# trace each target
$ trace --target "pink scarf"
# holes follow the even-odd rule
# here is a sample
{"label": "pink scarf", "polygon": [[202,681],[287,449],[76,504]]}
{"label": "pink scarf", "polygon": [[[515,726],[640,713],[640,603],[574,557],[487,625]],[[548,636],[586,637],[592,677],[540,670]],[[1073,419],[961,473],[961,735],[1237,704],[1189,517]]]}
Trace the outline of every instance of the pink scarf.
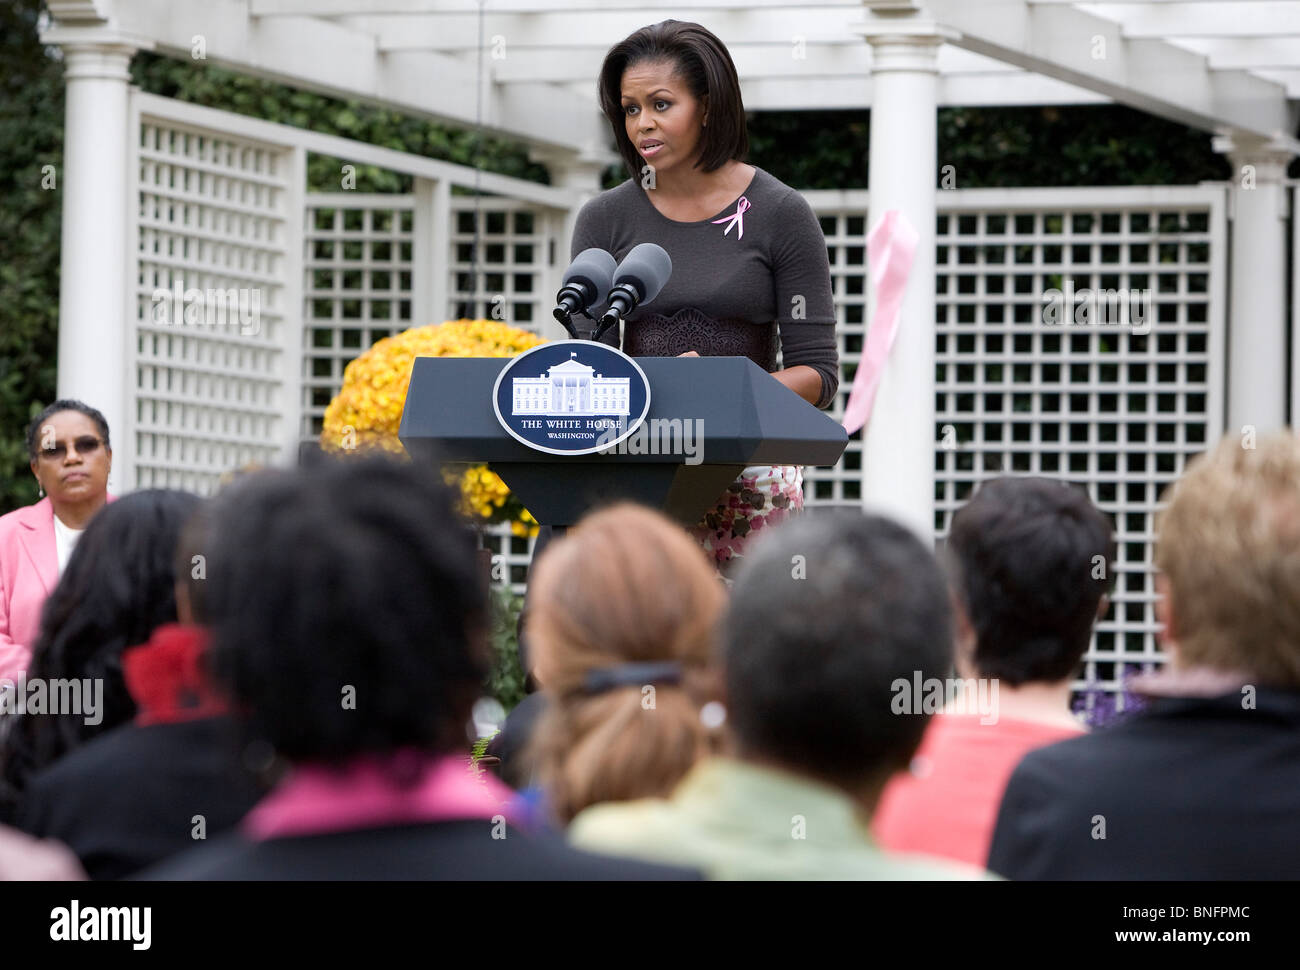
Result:
{"label": "pink scarf", "polygon": [[[407,750],[385,757],[371,755],[358,758],[344,768],[310,764],[297,765],[278,787],[251,810],[242,823],[243,832],[252,839],[262,840],[413,823],[476,819],[489,820],[505,814],[504,807],[515,793],[489,774],[475,775],[467,757],[459,755],[437,757]],[[393,773],[418,776],[406,787],[394,780]]]}

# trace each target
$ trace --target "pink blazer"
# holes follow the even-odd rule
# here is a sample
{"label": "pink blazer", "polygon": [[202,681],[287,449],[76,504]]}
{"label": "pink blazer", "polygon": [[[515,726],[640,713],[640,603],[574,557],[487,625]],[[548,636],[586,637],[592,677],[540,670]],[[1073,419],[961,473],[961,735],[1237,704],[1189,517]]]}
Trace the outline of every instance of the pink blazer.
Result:
{"label": "pink blazer", "polygon": [[41,611],[45,600],[58,581],[57,555],[52,504],[48,496],[34,504],[21,508],[0,517],[0,678],[14,679],[27,669],[40,624]]}

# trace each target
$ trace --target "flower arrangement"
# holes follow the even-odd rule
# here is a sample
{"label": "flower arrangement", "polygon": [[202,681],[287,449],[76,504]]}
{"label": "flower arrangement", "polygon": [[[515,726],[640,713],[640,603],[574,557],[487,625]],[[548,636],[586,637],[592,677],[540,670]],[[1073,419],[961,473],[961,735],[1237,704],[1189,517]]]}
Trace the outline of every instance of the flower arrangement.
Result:
{"label": "flower arrangement", "polygon": [[[397,436],[414,361],[418,356],[467,357],[510,357],[544,342],[542,337],[497,321],[463,319],[413,328],[380,340],[346,366],[341,390],[326,409],[320,443],[326,452],[361,451],[377,448],[397,454],[406,454]],[[462,471],[443,471],[450,485],[459,480],[462,511],[474,520],[490,523],[509,521],[515,536],[536,535],[537,523],[497,476],[481,464]]]}
{"label": "flower arrangement", "polygon": [[1130,690],[1130,681],[1140,673],[1150,673],[1150,665],[1144,671],[1136,664],[1120,663],[1118,672],[1122,690],[1117,694],[1104,690],[1098,682],[1091,680],[1085,684],[1084,689],[1076,694],[1071,705],[1072,713],[1084,721],[1090,729],[1108,727],[1147,707],[1149,702],[1141,695]]}

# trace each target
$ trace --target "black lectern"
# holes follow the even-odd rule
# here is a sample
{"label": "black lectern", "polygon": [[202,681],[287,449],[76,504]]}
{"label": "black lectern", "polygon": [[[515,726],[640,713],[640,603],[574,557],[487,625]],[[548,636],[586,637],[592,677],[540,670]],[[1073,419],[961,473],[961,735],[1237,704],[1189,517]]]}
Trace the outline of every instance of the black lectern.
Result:
{"label": "black lectern", "polygon": [[508,358],[416,358],[398,437],[415,460],[487,462],[541,525],[571,526],[591,507],[623,498],[659,509],[684,524],[694,524],[746,466],[756,464],[832,465],[838,460],[849,440],[844,428],[743,357],[635,358],[651,384],[650,404],[640,440],[637,435],[606,453],[577,456],[553,455],[530,448],[507,433],[493,413],[493,387]]}

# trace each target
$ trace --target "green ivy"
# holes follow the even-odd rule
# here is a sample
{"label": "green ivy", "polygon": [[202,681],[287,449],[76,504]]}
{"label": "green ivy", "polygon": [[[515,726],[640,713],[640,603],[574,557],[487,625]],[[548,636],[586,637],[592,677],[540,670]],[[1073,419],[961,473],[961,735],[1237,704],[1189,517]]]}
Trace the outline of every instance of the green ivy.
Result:
{"label": "green ivy", "polygon": [[[463,165],[473,166],[477,157],[482,170],[548,184],[547,168],[528,159],[526,147],[503,138],[477,137],[474,131],[454,129],[359,101],[345,101],[248,76],[201,62],[176,60],[144,51],[132,58],[132,81],[148,92],[188,102]],[[404,193],[412,190],[412,177],[369,165],[355,165],[355,192]],[[341,191],[344,165],[351,161],[313,154],[308,157],[308,188],[317,191]]]}
{"label": "green ivy", "polygon": [[[1030,186],[1195,184],[1203,180],[1225,180],[1231,175],[1226,160],[1212,150],[1209,134],[1119,105],[978,108],[950,107],[937,111],[937,160],[935,183],[940,186],[943,167],[951,165],[954,188]],[[866,186],[869,168],[870,118],[869,110],[825,110],[821,111],[750,113],[748,120],[750,150],[747,160],[800,189],[834,189]],[[604,172],[604,187],[616,186],[627,177],[622,163]],[[1300,173],[1300,161],[1291,170]]]}
{"label": "green ivy", "polygon": [[492,624],[490,638],[492,652],[491,669],[486,686],[489,694],[497,699],[508,713],[526,695],[525,676],[519,661],[517,631],[518,616],[522,606],[522,598],[505,587],[494,587],[491,604]]}
{"label": "green ivy", "polygon": [[[47,56],[35,33],[40,4],[34,0],[17,0],[0,6],[0,348],[0,514],[37,500],[37,485],[31,473],[24,439],[27,424],[54,396],[56,377],[61,199],[63,92],[62,63]],[[44,188],[49,173],[55,178],[52,187]]]}

